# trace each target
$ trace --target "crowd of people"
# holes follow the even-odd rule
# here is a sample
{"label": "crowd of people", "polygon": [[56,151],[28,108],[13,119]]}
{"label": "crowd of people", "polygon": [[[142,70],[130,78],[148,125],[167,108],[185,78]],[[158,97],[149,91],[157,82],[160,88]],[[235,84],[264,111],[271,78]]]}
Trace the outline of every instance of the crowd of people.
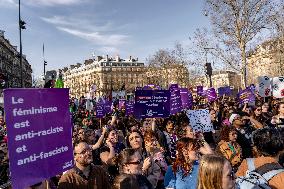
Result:
{"label": "crowd of people", "polygon": [[[68,171],[30,187],[31,188],[88,189],[106,189],[110,188],[117,189],[135,188],[140,189],[196,189],[228,189],[241,188],[248,171],[254,171],[262,175],[277,170],[275,174],[269,175],[266,184],[275,189],[284,189],[284,183],[284,134],[284,102],[279,99],[257,97],[255,104],[241,104],[234,98],[226,96],[221,96],[215,102],[209,103],[201,97],[195,96],[193,109],[208,109],[213,127],[213,131],[201,133],[194,131],[186,114],[186,110],[166,118],[147,118],[140,120],[131,115],[126,117],[124,109],[119,109],[117,100],[113,102],[113,111],[101,119],[97,119],[95,111],[86,109],[86,100],[83,96],[79,99],[70,98],[70,111],[72,115],[73,127],[74,167]],[[9,161],[7,145],[6,126],[3,116],[0,116],[0,139],[1,143],[0,150],[0,185],[9,187]],[[94,106],[97,101],[93,100]]]}

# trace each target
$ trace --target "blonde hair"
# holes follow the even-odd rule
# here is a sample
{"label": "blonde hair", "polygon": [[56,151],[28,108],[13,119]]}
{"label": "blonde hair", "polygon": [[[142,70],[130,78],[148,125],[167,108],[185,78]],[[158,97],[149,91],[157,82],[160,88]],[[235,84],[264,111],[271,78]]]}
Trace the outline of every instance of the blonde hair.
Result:
{"label": "blonde hair", "polygon": [[198,184],[198,185],[197,189],[222,189],[223,168],[226,162],[230,163],[228,161],[228,160],[223,157],[213,154],[210,155],[204,155],[201,159],[199,167]]}

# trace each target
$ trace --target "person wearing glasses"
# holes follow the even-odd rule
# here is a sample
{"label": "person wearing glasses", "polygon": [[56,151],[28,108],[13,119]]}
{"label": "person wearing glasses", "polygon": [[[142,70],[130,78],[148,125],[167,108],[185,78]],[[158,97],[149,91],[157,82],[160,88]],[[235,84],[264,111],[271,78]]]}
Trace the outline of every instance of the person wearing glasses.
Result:
{"label": "person wearing glasses", "polygon": [[59,181],[58,189],[83,189],[87,188],[92,189],[109,189],[110,185],[108,176],[104,170],[104,169],[99,166],[96,166],[92,164],[93,159],[92,154],[92,150],[89,145],[85,142],[81,142],[74,144],[74,156],[75,164],[73,168],[69,170],[64,174],[61,177]]}
{"label": "person wearing glasses", "polygon": [[205,155],[201,157],[199,169],[198,180],[197,189],[235,189],[235,176],[230,163],[228,160],[223,157],[216,155],[210,154],[212,155]]}
{"label": "person wearing glasses", "polygon": [[138,151],[132,148],[125,148],[115,159],[115,160],[119,167],[119,170],[120,174],[116,177],[112,188],[115,189],[128,189],[132,188],[139,189],[153,189],[152,185],[145,176],[142,175],[143,171],[142,172],[143,162],[142,157]]}
{"label": "person wearing glasses", "polygon": [[149,156],[146,151],[143,136],[139,131],[133,131],[127,135],[126,142],[127,142],[127,146],[133,149],[137,150],[142,158],[143,162],[142,170],[142,174],[147,177],[147,178],[154,188],[157,186],[159,178],[160,178],[161,170],[158,164],[154,161],[153,157]]}

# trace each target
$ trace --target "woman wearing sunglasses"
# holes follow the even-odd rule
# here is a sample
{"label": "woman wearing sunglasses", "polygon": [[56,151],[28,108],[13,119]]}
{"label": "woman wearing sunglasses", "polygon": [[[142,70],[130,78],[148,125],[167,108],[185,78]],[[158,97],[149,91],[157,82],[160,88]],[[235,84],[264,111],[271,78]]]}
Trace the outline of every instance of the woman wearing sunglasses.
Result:
{"label": "woman wearing sunglasses", "polygon": [[164,184],[166,188],[184,189],[196,189],[197,185],[198,170],[199,166],[198,162],[199,156],[199,151],[202,144],[196,139],[189,138],[185,137],[186,138],[181,138],[177,143],[177,156],[175,161],[172,166],[169,167],[166,173],[164,181]]}
{"label": "woman wearing sunglasses", "polygon": [[134,188],[141,189],[139,188],[148,189],[152,189],[152,185],[151,184],[146,177],[142,175],[142,171],[143,163],[140,153],[136,150],[131,148],[126,148],[117,156],[115,160],[119,166],[119,170],[120,174],[116,177],[112,188],[115,189],[127,189]]}
{"label": "woman wearing sunglasses", "polygon": [[161,170],[159,166],[154,160],[153,157],[149,156],[146,151],[145,149],[145,145],[142,134],[138,131],[134,131],[130,133],[129,133],[126,139],[127,145],[129,147],[138,151],[140,155],[143,162],[142,171],[143,175],[145,175],[154,188],[156,188],[159,178],[160,178]]}
{"label": "woman wearing sunglasses", "polygon": [[234,189],[235,187],[235,178],[234,173],[230,164],[228,160],[223,157],[216,155],[204,155],[201,159],[199,168],[198,181],[198,185],[197,189]]}

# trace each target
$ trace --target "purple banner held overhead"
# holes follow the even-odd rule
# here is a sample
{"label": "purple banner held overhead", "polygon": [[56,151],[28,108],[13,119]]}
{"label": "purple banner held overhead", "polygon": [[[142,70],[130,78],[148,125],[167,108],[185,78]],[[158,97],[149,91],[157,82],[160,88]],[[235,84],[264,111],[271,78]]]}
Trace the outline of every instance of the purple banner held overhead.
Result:
{"label": "purple banner held overhead", "polygon": [[177,88],[173,88],[169,91],[171,92],[170,106],[171,104],[170,113],[171,115],[181,112],[183,107],[182,108],[182,103],[181,99],[180,90]]}
{"label": "purple banner held overhead", "polygon": [[252,91],[251,89],[247,88],[247,89],[240,91],[237,95],[237,97],[240,103],[242,104],[246,103],[255,102],[255,95]]}
{"label": "purple banner held overhead", "polygon": [[128,101],[125,103],[126,111],[126,115],[128,116],[133,114],[134,112],[134,101]]}
{"label": "purple banner held overhead", "polygon": [[105,110],[104,103],[97,103],[96,106],[96,118],[103,118],[105,115]]}
{"label": "purple banner held overhead", "polygon": [[134,113],[136,117],[141,118],[149,118],[168,117],[170,114],[170,91],[168,90],[140,90],[135,92],[135,98]]}
{"label": "purple banner held overhead", "polygon": [[210,88],[206,90],[206,95],[209,102],[213,102],[213,101],[217,100],[217,96],[216,92],[214,88]]}
{"label": "purple banner held overhead", "polygon": [[61,89],[8,89],[4,90],[4,107],[7,126],[8,142],[10,169],[13,189],[22,189],[64,172],[72,168],[74,164],[73,160],[72,133],[72,127],[69,110],[69,89],[59,88]]}
{"label": "purple banner held overhead", "polygon": [[197,86],[197,95],[202,96],[203,94],[203,86]]}
{"label": "purple banner held overhead", "polygon": [[112,108],[111,110],[112,105],[112,101],[105,101],[104,108],[104,112],[107,114],[112,112]]}
{"label": "purple banner held overhead", "polygon": [[192,107],[193,103],[193,98],[191,94],[187,88],[179,88],[181,97],[182,105],[183,108],[186,109],[190,109]]}
{"label": "purple banner held overhead", "polygon": [[219,96],[227,95],[228,96],[232,95],[232,91],[230,87],[231,86],[225,86],[227,87],[222,87],[218,88],[218,92]]}

